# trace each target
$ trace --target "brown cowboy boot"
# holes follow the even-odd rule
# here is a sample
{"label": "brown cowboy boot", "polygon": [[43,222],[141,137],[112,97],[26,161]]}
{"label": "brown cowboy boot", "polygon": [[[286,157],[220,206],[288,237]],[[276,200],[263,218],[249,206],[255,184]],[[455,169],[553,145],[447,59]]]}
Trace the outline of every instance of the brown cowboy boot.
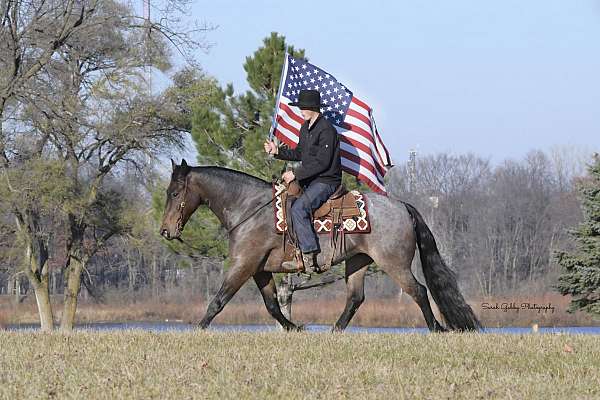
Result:
{"label": "brown cowboy boot", "polygon": [[319,273],[322,272],[319,268],[317,261],[318,252],[302,253],[297,249],[296,257],[292,260],[283,262],[282,265],[285,269],[296,269],[300,272],[303,272],[307,274],[311,274],[315,272]]}

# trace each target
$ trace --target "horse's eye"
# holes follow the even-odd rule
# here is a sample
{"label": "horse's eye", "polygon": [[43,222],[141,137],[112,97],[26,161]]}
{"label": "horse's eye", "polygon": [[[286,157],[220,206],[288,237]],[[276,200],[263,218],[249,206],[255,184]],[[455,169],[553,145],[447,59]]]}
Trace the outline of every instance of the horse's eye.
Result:
{"label": "horse's eye", "polygon": [[173,198],[176,198],[177,197],[179,193],[177,192],[173,192],[172,195]]}

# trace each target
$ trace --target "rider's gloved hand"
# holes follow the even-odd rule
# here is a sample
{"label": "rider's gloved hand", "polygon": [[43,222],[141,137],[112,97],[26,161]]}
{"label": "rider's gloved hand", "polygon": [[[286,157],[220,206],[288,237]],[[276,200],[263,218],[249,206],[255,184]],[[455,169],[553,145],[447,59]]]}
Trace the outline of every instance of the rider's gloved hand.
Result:
{"label": "rider's gloved hand", "polygon": [[264,148],[267,153],[272,155],[276,155],[278,152],[278,148],[274,141],[266,141],[264,144]]}

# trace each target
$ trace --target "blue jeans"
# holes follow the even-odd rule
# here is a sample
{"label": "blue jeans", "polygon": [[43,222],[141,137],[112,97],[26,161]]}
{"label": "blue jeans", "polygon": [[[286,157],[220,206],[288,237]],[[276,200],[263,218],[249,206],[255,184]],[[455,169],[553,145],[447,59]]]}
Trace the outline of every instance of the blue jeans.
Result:
{"label": "blue jeans", "polygon": [[304,193],[294,202],[291,208],[291,214],[293,225],[293,229],[298,239],[300,250],[304,253],[319,251],[318,239],[314,230],[312,212],[317,209],[328,200],[328,198],[336,191],[336,186],[318,182],[314,182],[304,189]]}

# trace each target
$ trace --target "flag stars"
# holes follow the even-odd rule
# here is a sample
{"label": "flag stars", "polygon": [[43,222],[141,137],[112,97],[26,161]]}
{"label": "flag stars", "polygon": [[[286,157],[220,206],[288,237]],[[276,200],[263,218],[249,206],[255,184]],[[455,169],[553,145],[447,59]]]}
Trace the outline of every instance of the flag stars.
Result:
{"label": "flag stars", "polygon": [[302,64],[302,68],[303,70],[307,69],[307,68],[306,64]]}

